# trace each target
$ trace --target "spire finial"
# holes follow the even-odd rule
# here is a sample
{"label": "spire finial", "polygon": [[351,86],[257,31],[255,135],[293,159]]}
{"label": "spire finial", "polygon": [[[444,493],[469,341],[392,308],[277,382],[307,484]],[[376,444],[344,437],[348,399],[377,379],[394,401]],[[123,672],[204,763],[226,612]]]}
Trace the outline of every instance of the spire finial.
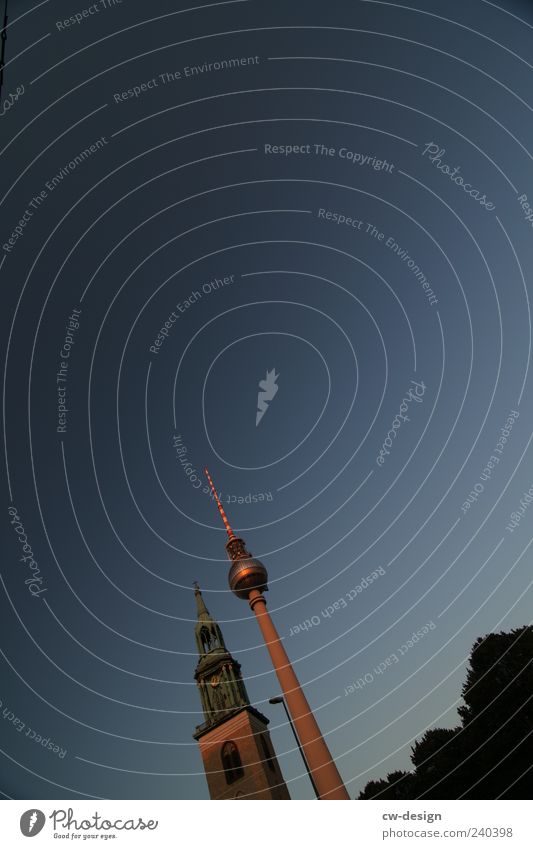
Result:
{"label": "spire finial", "polygon": [[200,587],[196,579],[193,583],[194,590],[196,602],[198,619],[205,618],[210,618],[210,615],[207,609],[201,593]]}
{"label": "spire finial", "polygon": [[223,507],[208,470],[206,467],[204,471],[208,480],[210,487],[214,497],[223,522],[229,539],[230,541],[236,539],[236,537],[226,515]]}

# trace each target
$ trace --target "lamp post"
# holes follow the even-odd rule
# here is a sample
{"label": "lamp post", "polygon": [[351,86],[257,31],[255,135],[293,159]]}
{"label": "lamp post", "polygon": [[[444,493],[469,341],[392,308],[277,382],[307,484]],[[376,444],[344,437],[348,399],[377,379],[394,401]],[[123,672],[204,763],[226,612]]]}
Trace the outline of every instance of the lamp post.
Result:
{"label": "lamp post", "polygon": [[269,703],[273,705],[282,703],[297,744],[311,783],[316,796],[319,799],[320,797],[311,772],[308,765],[307,761],[293,723],[288,710],[284,698],[281,696],[269,698]]}

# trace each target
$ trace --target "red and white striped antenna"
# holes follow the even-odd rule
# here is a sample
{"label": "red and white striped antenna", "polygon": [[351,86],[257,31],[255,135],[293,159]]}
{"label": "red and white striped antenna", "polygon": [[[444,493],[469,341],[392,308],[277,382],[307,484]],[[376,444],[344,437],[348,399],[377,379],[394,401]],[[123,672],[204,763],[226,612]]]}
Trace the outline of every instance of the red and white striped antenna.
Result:
{"label": "red and white striped antenna", "polygon": [[5,0],[3,24],[1,31],[0,40],[1,47],[0,48],[0,99],[3,83],[5,60],[5,47],[7,36],[8,14],[7,15],[8,0]]}
{"label": "red and white striped antenna", "polygon": [[237,538],[236,537],[230,524],[223,507],[208,470],[207,467],[204,470],[214,497],[228,536],[229,540],[233,540]]}

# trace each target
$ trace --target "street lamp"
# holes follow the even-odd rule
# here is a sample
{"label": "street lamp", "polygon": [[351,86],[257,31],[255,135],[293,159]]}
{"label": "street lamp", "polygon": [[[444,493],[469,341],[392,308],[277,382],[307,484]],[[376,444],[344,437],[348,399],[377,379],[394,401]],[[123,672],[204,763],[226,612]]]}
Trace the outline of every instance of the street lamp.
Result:
{"label": "street lamp", "polygon": [[285,711],[302,758],[314,791],[317,798],[320,798],[314,781],[298,737],[284,699],[282,696],[269,698],[269,703],[273,705],[282,703]]}

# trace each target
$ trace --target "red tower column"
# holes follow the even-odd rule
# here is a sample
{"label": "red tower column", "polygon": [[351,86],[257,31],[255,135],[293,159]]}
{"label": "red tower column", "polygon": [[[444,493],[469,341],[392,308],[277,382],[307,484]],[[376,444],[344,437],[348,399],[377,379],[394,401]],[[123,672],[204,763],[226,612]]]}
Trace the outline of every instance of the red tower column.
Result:
{"label": "red tower column", "polygon": [[321,799],[338,800],[345,800],[350,798],[295,673],[269,613],[266,608],[266,601],[262,593],[253,588],[249,595],[249,604],[255,614],[268,649],[281,687],[319,794]]}

